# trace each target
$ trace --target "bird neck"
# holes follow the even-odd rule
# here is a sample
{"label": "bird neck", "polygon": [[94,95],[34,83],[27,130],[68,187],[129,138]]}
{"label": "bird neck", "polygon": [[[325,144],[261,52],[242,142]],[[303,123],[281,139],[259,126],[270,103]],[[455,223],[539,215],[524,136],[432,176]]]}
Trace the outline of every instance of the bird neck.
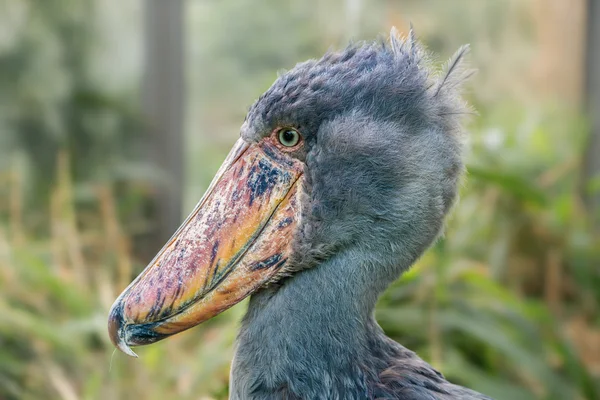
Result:
{"label": "bird neck", "polygon": [[354,398],[347,393],[367,393],[368,374],[385,368],[382,351],[389,343],[373,317],[373,310],[379,294],[391,280],[374,279],[366,271],[358,254],[345,253],[337,255],[316,267],[299,272],[276,288],[266,289],[252,296],[247,314],[242,324],[231,374],[231,399],[286,398]]}

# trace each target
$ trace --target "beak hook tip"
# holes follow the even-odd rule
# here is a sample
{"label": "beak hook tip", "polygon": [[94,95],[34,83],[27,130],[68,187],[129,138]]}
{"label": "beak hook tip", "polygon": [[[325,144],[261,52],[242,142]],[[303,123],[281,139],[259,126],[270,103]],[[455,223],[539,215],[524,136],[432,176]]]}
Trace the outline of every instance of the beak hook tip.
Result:
{"label": "beak hook tip", "polygon": [[111,342],[122,352],[127,355],[138,359],[138,355],[128,346],[124,337],[124,329],[127,324],[123,324],[123,317],[121,314],[122,306],[121,308],[120,304],[115,303],[112,308],[109,315],[108,331]]}
{"label": "beak hook tip", "polygon": [[134,352],[131,349],[124,341],[122,341],[116,345],[119,350],[125,354],[134,358],[138,358],[139,356]]}

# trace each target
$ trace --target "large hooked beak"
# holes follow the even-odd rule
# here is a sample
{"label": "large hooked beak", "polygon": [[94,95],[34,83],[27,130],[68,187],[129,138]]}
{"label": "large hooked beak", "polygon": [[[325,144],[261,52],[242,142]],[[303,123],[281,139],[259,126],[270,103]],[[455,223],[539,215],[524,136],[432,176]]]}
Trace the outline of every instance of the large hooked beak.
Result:
{"label": "large hooked beak", "polygon": [[129,346],[149,344],[190,328],[226,310],[272,280],[291,255],[291,237],[299,218],[299,196],[302,173],[302,163],[279,152],[269,140],[251,144],[239,139],[216,175],[205,195],[169,241],[146,268],[125,290],[114,303],[110,312],[108,325],[109,335],[115,346],[128,355],[136,356]]}

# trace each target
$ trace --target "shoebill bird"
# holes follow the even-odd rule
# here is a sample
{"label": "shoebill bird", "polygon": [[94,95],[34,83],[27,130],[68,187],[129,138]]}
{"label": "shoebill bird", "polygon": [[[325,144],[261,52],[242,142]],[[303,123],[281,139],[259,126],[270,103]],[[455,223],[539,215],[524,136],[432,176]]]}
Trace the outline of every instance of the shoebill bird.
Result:
{"label": "shoebill bird", "polygon": [[461,117],[468,110],[459,95],[460,85],[470,72],[460,66],[466,47],[460,49],[441,73],[432,70],[412,33],[403,40],[393,29],[389,42],[361,43],[297,65],[282,76],[250,107],[239,138],[199,204],[145,270],[130,284],[115,302],[109,316],[109,334],[116,347],[132,356],[130,347],[152,343],[199,324],[251,295],[248,310],[243,320],[232,365],[230,391],[232,399],[490,399],[485,396],[448,382],[441,374],[409,350],[386,337],[372,314],[379,295],[395,280],[435,241],[455,200],[463,167],[461,156]]}

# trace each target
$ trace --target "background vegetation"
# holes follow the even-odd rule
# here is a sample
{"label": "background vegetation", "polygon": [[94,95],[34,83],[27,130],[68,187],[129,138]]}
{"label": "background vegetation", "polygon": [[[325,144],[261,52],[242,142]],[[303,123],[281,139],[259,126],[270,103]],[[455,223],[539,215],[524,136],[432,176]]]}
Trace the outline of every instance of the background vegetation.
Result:
{"label": "background vegetation", "polygon": [[[581,25],[584,1],[573,1],[567,10],[554,1],[358,1],[229,1],[189,0],[186,5],[187,102],[185,210],[189,210],[202,193],[236,137],[247,106],[275,79],[275,72],[354,39],[373,38],[395,25],[404,32],[412,20],[422,41],[443,60],[464,42],[472,44],[472,63],[481,71],[470,86],[468,98],[478,111],[469,126],[468,176],[444,238],[384,294],[378,306],[378,319],[390,336],[417,352],[452,379],[500,399],[600,399],[600,236],[591,225],[592,214],[582,205],[581,166],[589,128],[580,109],[582,44],[574,30]],[[244,303],[199,327],[139,351],[136,361],[114,352],[106,333],[106,316],[112,301],[149,259],[136,249],[153,229],[154,214],[147,206],[161,172],[141,154],[144,133],[139,91],[142,71],[142,0],[0,0],[0,399],[226,398],[229,363],[238,322],[244,311]],[[561,42],[553,32],[558,21],[569,33],[570,42]]]}

